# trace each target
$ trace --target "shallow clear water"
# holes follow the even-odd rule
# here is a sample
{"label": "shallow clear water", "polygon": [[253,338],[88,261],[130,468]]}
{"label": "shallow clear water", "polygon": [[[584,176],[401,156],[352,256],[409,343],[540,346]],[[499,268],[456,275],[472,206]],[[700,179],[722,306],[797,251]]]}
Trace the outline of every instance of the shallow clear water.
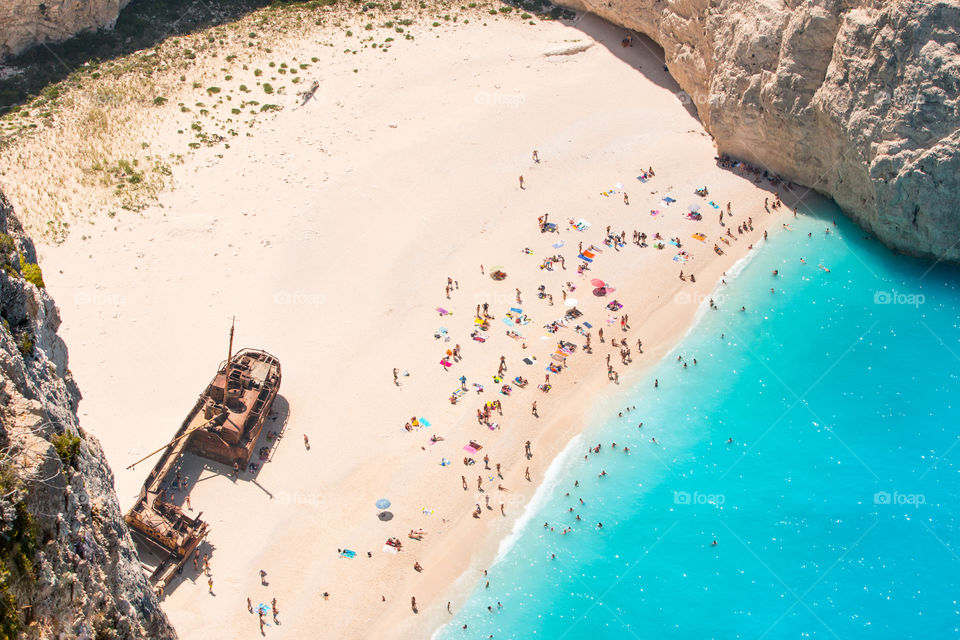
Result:
{"label": "shallow clear water", "polygon": [[[960,278],[956,269],[894,256],[826,206],[818,215],[787,219],[794,231],[775,234],[721,294],[719,311],[709,311],[678,348],[638,383],[603,404],[567,459],[558,463],[558,480],[490,572],[488,589],[481,580],[464,608],[437,635],[441,638],[675,638],[945,638],[960,635],[960,536],[958,530],[960,479],[960,382]],[[588,445],[604,446],[584,461]],[[635,404],[636,408],[618,419],[617,411]]]}

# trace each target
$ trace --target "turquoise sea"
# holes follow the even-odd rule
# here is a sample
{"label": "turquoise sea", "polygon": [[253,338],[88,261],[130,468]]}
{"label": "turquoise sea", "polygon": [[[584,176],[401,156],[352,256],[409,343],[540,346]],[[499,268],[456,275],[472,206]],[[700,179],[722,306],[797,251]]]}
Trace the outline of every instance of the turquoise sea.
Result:
{"label": "turquoise sea", "polygon": [[[599,405],[585,431],[552,466],[547,482],[489,573],[489,589],[480,578],[467,603],[436,636],[443,640],[459,638],[691,638],[948,638],[960,636],[960,340],[960,277],[956,268],[894,256],[828,205],[813,215],[779,214],[794,230],[775,233],[717,296],[719,311],[708,311],[678,347],[631,388],[622,389]],[[584,460],[588,447],[600,443],[603,449]],[[637,409],[616,417],[628,405]]]}

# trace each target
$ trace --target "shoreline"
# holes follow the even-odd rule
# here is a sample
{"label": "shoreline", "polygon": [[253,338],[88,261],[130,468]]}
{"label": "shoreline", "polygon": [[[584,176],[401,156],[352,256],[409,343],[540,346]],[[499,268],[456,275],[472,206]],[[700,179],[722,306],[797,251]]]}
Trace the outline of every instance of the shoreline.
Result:
{"label": "shoreline", "polygon": [[[594,355],[576,352],[548,395],[536,390],[552,345],[558,338],[583,343],[569,328],[542,340],[540,325],[564,314],[559,286],[573,280],[585,314],[599,328],[610,296],[595,302],[586,283],[595,276],[613,282],[631,320],[630,339],[643,338],[645,352],[629,367],[616,366],[628,387],[688,335],[728,261],[736,265],[779,215],[762,212],[769,187],[715,166],[712,142],[676,98],[654,55],[639,49],[619,51],[620,29],[584,16],[603,41],[560,62],[542,54],[587,35],[574,25],[505,23],[458,29],[459,38],[419,42],[403,53],[378,59],[358,79],[346,74],[329,79],[328,96],[314,110],[285,109],[222,157],[203,152],[176,169],[177,188],[144,213],[92,229],[93,236],[42,248],[51,289],[63,307],[64,335],[73,350],[76,376],[87,397],[80,409],[84,428],[100,438],[114,468],[121,507],[127,507],[147,467],[124,471],[124,464],[166,441],[221,357],[222,320],[239,308],[238,345],[264,347],[282,360],[289,421],[274,454],[258,476],[233,482],[215,464],[191,467],[193,505],[210,519],[213,572],[220,598],[207,600],[205,579],[187,570],[163,604],[183,638],[197,637],[212,618],[228,633],[254,632],[243,598],[278,599],[285,611],[279,633],[307,633],[320,618],[337,637],[424,637],[424,627],[442,619],[454,584],[468,597],[469,575],[495,559],[559,453],[584,431],[595,398],[619,392],[603,378],[602,354],[609,348],[594,338]],[[455,476],[463,474],[460,443],[474,437],[504,469],[504,500],[508,512],[470,525],[474,491],[463,497]],[[574,242],[600,243],[604,224],[680,237],[696,259],[687,264],[670,261],[674,247],[606,249],[582,280],[575,276]],[[704,181],[719,198],[734,201],[735,223],[755,214],[754,229],[715,256],[709,247],[720,228],[711,209],[698,224],[679,217]],[[522,327],[529,349],[504,337],[499,317],[513,305],[513,288],[522,288],[531,324]],[[508,377],[528,374],[531,386],[506,399],[489,380],[500,354],[508,357]],[[503,429],[493,432],[472,424],[474,404],[493,398],[504,400]],[[484,346],[469,339],[473,309],[480,301],[491,301],[496,318]],[[442,324],[464,348],[464,361],[447,371],[435,363],[447,346],[430,335]],[[629,183],[630,206],[597,192],[652,165],[658,174],[650,183]],[[396,557],[379,551],[384,539],[419,527],[429,534]],[[461,374],[488,387],[453,407],[445,398]],[[536,264],[562,237],[568,270],[539,271]],[[534,220],[545,211],[563,228],[561,236],[538,233]],[[393,501],[394,521],[378,522],[372,504],[380,496]],[[452,80],[443,61],[466,53],[470,64]],[[494,284],[477,266],[503,264],[509,280]],[[410,415],[429,417],[430,433],[402,431]],[[524,97],[519,105],[478,103],[478,94]],[[523,478],[522,442],[532,440],[531,483]],[[394,68],[401,64],[425,84],[410,90]],[[548,282],[556,306],[532,298],[539,282]],[[461,285],[450,301],[440,293],[448,273]],[[412,372],[398,388],[388,378],[393,365]],[[158,386],[168,395],[164,404],[142,412]],[[566,218],[593,221],[590,232],[568,230]],[[696,283],[678,281],[679,265],[699,275]],[[150,362],[150,385],[137,384],[143,362]],[[703,246],[688,237],[694,229],[711,235]],[[337,558],[339,547],[357,550],[356,560]],[[538,399],[543,418],[533,419],[527,403]],[[520,358],[535,352],[538,366],[523,368]],[[264,590],[255,576],[265,567],[271,586]],[[681,200],[668,208],[658,201],[668,192]],[[422,615],[411,616],[409,596],[415,595]],[[406,105],[381,99],[405,91]],[[539,147],[542,163],[529,160],[530,147]],[[364,105],[363,114],[348,113],[343,105]],[[516,173],[527,176],[527,189],[517,189]],[[445,436],[436,446],[424,442],[431,433]],[[650,218],[646,210],[658,205],[665,215]],[[438,466],[441,454],[452,460],[451,468]],[[440,319],[437,305],[455,312]]]}

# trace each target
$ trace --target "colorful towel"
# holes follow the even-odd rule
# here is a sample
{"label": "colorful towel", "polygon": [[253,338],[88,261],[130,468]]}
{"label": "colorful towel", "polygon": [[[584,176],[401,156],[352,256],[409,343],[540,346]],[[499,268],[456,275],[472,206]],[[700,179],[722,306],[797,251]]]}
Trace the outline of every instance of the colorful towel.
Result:
{"label": "colorful towel", "polygon": [[709,201],[709,203],[707,203],[715,209],[719,209],[719,206],[713,201]]}
{"label": "colorful towel", "polygon": [[674,202],[676,202],[676,200],[671,197],[667,196],[668,197],[664,197],[662,200],[669,205],[670,204]]}
{"label": "colorful towel", "polygon": [[700,241],[703,242],[706,240],[706,235],[702,233],[693,233],[691,237]]}
{"label": "colorful towel", "polygon": [[439,307],[435,310],[442,316],[444,316],[453,313],[448,311],[441,307]]}
{"label": "colorful towel", "polygon": [[351,559],[355,557],[356,556],[356,552],[352,550],[346,549],[345,549],[340,553],[340,557]]}
{"label": "colorful towel", "polygon": [[658,215],[660,215],[661,212],[658,210],[650,210],[650,215],[654,217]]}

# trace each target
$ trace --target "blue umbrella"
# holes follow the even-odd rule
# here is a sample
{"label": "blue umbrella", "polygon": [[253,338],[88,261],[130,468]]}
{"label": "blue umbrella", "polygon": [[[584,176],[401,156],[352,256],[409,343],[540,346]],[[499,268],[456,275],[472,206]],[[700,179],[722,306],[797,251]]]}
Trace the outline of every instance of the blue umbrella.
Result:
{"label": "blue umbrella", "polygon": [[389,500],[385,499],[379,499],[376,503],[376,507],[379,509],[384,509],[389,508],[391,504]]}

